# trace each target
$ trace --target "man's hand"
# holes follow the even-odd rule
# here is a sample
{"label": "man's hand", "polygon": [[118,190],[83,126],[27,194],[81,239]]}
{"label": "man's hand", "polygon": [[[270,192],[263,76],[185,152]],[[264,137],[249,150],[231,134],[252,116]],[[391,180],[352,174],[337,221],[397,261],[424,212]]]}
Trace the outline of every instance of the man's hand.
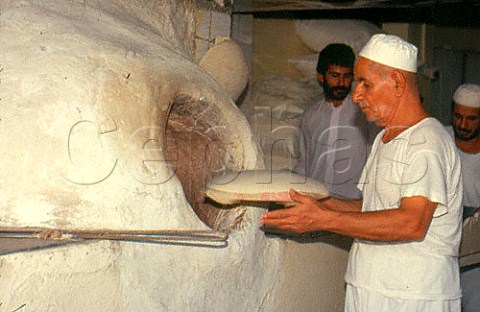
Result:
{"label": "man's hand", "polygon": [[328,221],[331,211],[311,196],[304,195],[294,190],[290,190],[290,196],[293,201],[298,203],[290,207],[268,212],[263,215],[261,222],[268,229],[269,227],[285,231],[296,233],[302,233],[323,230],[323,224]]}

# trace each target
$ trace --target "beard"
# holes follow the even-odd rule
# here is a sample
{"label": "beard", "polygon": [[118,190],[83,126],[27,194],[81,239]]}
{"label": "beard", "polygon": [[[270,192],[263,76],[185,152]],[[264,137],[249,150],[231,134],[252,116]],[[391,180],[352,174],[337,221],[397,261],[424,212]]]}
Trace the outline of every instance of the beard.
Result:
{"label": "beard", "polygon": [[343,100],[347,97],[350,92],[351,87],[345,87],[341,86],[335,87],[331,87],[326,83],[328,82],[324,81],[323,86],[324,93],[325,97],[331,100]]}
{"label": "beard", "polygon": [[470,131],[466,129],[458,128],[454,126],[453,128],[454,132],[455,138],[462,141],[469,141],[476,138],[478,136],[480,132],[480,128],[475,129],[477,130],[471,131]]}

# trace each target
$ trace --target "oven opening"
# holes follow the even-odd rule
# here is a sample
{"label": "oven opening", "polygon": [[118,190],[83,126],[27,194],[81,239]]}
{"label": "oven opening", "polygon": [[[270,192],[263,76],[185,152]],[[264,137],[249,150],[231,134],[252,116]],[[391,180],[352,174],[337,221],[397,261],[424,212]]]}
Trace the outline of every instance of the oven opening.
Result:
{"label": "oven opening", "polygon": [[192,208],[201,220],[212,229],[222,231],[227,233],[241,226],[245,208],[241,206],[233,207],[220,205],[204,197],[206,184],[215,176],[224,174],[226,172],[241,170],[243,161],[243,156],[240,142],[236,142],[227,124],[222,120],[220,111],[217,106],[185,96],[175,97],[168,113],[165,130],[166,156],[176,175],[182,184],[185,195]]}

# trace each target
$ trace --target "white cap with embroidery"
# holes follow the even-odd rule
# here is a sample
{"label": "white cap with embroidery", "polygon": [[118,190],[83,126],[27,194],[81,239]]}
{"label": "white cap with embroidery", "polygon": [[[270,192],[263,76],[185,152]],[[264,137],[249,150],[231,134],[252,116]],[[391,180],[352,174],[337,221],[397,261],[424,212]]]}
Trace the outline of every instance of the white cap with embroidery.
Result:
{"label": "white cap with embroidery", "polygon": [[397,36],[382,34],[377,34],[372,36],[360,52],[359,55],[372,61],[395,68],[402,70],[416,73],[417,69],[417,55],[418,51],[417,47]]}
{"label": "white cap with embroidery", "polygon": [[457,104],[464,106],[476,108],[480,108],[480,86],[475,84],[463,84],[457,88],[453,96],[453,101]]}

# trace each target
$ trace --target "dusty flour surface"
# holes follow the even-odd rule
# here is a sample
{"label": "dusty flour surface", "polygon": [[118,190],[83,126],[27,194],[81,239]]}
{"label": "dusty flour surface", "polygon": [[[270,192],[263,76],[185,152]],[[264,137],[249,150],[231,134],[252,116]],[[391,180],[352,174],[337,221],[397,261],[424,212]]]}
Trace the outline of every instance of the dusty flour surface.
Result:
{"label": "dusty flour surface", "polygon": [[[204,103],[215,106],[220,126],[229,127],[228,137],[219,135],[221,128],[207,138],[219,138],[223,156],[204,175],[213,175],[221,164],[235,170],[259,168],[258,152],[247,122],[223,89],[189,58],[193,41],[194,9],[190,1],[169,1],[125,0],[107,1],[73,0],[14,1],[0,0],[0,119],[1,142],[0,227],[34,226],[77,229],[176,229],[189,230],[208,229],[189,204],[181,183],[190,181],[179,179],[166,152],[166,126],[169,114],[186,96],[193,103]],[[0,258],[0,296],[3,310],[11,311],[22,307],[30,311],[246,311],[270,310],[273,304],[276,282],[279,277],[282,247],[278,240],[266,240],[258,225],[260,209],[250,208],[234,212],[230,219],[242,218],[242,226],[231,233],[227,248],[211,248],[154,244],[101,242],[5,255]],[[182,141],[177,150],[189,150]],[[215,125],[203,128],[201,137]],[[190,119],[182,124],[188,125],[195,119]]]}

